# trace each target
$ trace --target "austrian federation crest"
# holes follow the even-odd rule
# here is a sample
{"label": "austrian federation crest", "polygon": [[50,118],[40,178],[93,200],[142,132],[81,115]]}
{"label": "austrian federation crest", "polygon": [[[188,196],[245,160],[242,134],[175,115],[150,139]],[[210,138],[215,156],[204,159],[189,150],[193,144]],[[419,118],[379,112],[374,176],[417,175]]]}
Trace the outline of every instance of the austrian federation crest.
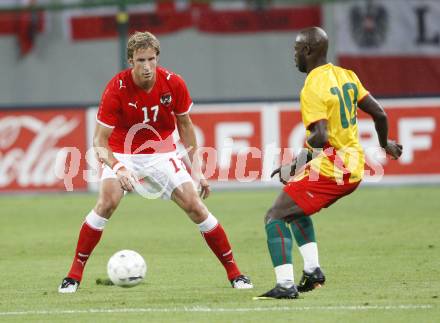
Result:
{"label": "austrian federation crest", "polygon": [[161,104],[165,106],[169,106],[171,103],[172,102],[172,98],[171,93],[166,93],[162,95],[160,99]]}
{"label": "austrian federation crest", "polygon": [[369,48],[374,47],[380,47],[384,42],[387,37],[389,16],[387,10],[384,6],[375,3],[371,0],[367,0],[365,5],[356,5],[351,8],[350,13],[350,21],[351,33],[354,40],[359,47]]}

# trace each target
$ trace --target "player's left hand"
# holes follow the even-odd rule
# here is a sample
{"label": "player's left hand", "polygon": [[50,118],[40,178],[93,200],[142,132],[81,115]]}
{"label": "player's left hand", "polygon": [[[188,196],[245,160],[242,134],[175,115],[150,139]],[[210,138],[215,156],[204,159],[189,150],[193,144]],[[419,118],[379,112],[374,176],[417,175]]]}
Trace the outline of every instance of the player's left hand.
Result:
{"label": "player's left hand", "polygon": [[128,191],[130,192],[135,190],[135,185],[140,183],[139,182],[139,181],[135,174],[124,166],[122,166],[116,171],[116,175],[120,183],[123,190]]}
{"label": "player's left hand", "polygon": [[210,191],[210,186],[207,180],[203,178],[201,179],[200,180],[200,188],[201,188],[200,192],[200,196],[202,199],[206,199],[210,195],[211,189]]}
{"label": "player's left hand", "polygon": [[387,155],[390,155],[392,159],[396,160],[397,159],[401,156],[403,147],[402,145],[397,143],[393,140],[388,140],[387,145],[384,149]]}
{"label": "player's left hand", "polygon": [[296,163],[296,159],[295,159],[292,164],[284,165],[281,166],[274,170],[271,174],[271,178],[273,178],[278,173],[280,182],[286,185],[290,178],[290,177],[294,175],[295,171]]}

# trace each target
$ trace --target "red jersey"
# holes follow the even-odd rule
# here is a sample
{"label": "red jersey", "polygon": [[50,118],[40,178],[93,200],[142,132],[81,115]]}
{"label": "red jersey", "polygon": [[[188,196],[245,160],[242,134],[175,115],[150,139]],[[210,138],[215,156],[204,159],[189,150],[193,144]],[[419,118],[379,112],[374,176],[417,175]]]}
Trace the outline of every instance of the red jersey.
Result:
{"label": "red jersey", "polygon": [[[175,119],[173,115],[182,115],[189,112],[193,104],[184,80],[178,75],[168,71],[161,67],[157,67],[155,84],[149,93],[135,84],[131,74],[131,69],[125,70],[115,75],[107,85],[102,97],[97,114],[97,122],[105,126],[114,129],[109,139],[109,145],[113,152],[131,154],[147,154],[169,152],[176,149],[172,135],[175,129]],[[124,150],[124,143],[127,147]]]}

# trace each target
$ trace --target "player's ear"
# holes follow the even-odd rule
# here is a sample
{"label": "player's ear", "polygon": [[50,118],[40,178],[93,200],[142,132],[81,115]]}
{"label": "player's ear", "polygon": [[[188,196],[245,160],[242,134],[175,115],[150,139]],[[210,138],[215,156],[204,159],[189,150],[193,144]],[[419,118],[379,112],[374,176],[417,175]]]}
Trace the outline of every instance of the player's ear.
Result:
{"label": "player's ear", "polygon": [[311,53],[311,47],[309,45],[305,45],[304,47],[304,51],[305,55],[310,55]]}
{"label": "player's ear", "polygon": [[130,58],[126,61],[128,61],[129,66],[133,67],[134,63],[133,58]]}

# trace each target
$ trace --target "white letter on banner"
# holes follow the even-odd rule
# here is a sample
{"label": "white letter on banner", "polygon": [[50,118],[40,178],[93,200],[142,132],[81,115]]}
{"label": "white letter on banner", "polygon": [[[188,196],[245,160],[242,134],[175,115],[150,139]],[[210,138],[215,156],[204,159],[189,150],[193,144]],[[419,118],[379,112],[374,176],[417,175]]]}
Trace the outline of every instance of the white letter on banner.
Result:
{"label": "white letter on banner", "polygon": [[[432,146],[432,136],[426,133],[427,132],[433,132],[435,129],[435,122],[434,118],[428,117],[423,118],[403,118],[399,120],[398,124],[399,136],[399,140],[403,147],[401,158],[399,159],[402,164],[409,164],[413,162],[414,158],[414,151],[421,150],[429,150]],[[425,132],[424,134],[416,134],[419,132]]]}
{"label": "white letter on banner", "polygon": [[[57,152],[55,161],[54,170],[55,176],[60,179],[64,179],[64,184],[67,191],[73,191],[73,184],[72,180],[78,173],[80,165],[81,157],[81,153],[78,148],[74,147],[64,147]],[[68,163],[68,156],[70,152],[71,158],[70,163]]]}
{"label": "white letter on banner", "polygon": [[247,152],[243,153],[239,152],[237,158],[237,165],[235,171],[235,177],[239,182],[244,183],[244,182],[248,183],[257,180],[259,175],[259,171],[249,171],[248,176],[245,176],[248,156],[249,152],[252,158],[261,158],[261,154],[262,156],[261,150],[256,147],[251,147],[249,148],[247,147],[243,149]]}
{"label": "white letter on banner", "polygon": [[254,129],[253,123],[248,122],[222,122],[217,125],[215,129],[215,133],[216,147],[218,154],[219,176],[219,180],[227,180],[229,172],[232,153],[248,153],[250,144],[249,141],[245,139],[232,139],[235,137],[248,137],[252,136]]}

